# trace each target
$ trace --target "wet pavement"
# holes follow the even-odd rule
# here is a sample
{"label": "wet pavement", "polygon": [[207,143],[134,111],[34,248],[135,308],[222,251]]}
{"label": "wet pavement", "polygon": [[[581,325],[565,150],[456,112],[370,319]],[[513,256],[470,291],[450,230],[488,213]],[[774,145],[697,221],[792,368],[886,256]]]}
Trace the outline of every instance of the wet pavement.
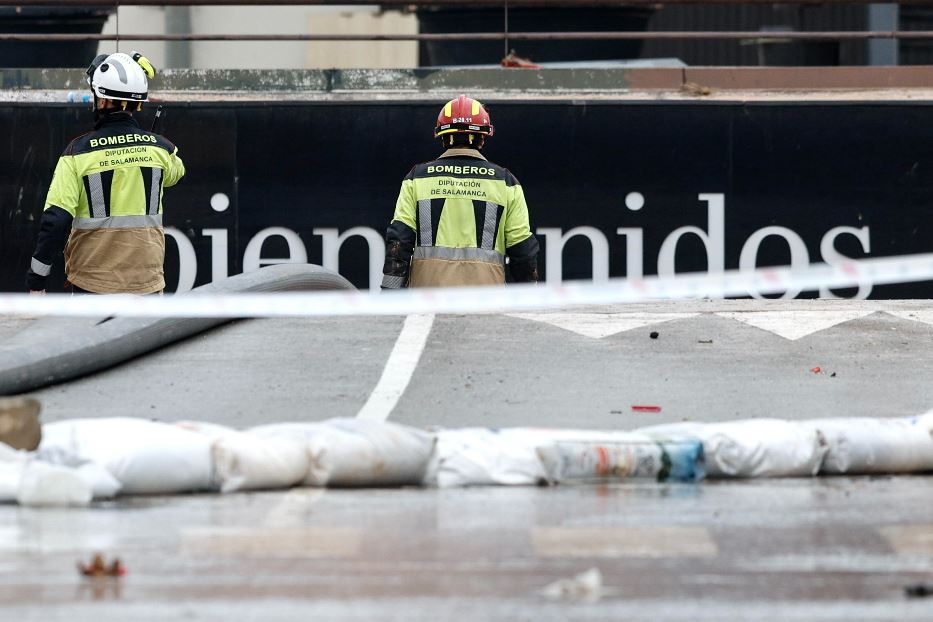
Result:
{"label": "wet pavement", "polygon": [[[45,510],[0,506],[0,606],[3,620],[815,620],[933,620],[933,598],[909,598],[903,590],[910,584],[933,583],[933,476],[706,482],[698,485],[637,483],[598,486],[437,490],[299,490],[251,494],[128,498],[83,509]],[[623,429],[683,419],[710,421],[760,417],[903,416],[933,408],[933,310],[925,302],[771,301],[685,301],[582,310],[539,316],[442,316],[435,318],[407,388],[389,420],[419,426],[523,425]],[[313,420],[356,415],[379,382],[404,318],[255,320],[232,324],[100,374],[37,391],[45,422],[75,417],[122,416],[204,420],[241,427],[284,420]],[[598,567],[605,583],[600,599],[552,600],[541,594],[546,585]],[[86,580],[75,567],[97,552],[120,556],[129,571],[123,579]],[[0,339],[9,344],[30,321],[0,317]],[[659,406],[660,412],[632,411],[636,404]]]}
{"label": "wet pavement", "polygon": [[[924,477],[803,479],[687,484],[624,483],[618,485],[448,490],[301,490],[221,496],[142,497],[97,504],[88,510],[0,507],[1,603],[4,619],[47,620],[377,620],[933,620],[933,599],[907,598],[904,586],[933,579],[933,479]],[[603,574],[603,589],[598,598],[553,600],[540,593],[548,584],[595,567]],[[86,579],[75,568],[97,551],[121,557],[129,573],[121,579]]]}

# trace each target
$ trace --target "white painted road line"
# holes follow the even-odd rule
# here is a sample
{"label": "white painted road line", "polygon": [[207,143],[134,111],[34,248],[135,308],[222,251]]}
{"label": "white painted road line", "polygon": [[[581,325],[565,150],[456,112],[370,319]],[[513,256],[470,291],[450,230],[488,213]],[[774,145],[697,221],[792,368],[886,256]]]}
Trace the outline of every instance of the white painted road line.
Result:
{"label": "white painted road line", "polygon": [[933,325],[933,309],[918,309],[914,308],[909,310],[905,309],[882,309],[887,313],[896,317],[907,320],[921,322],[927,324]]}
{"label": "white painted road line", "polygon": [[871,314],[876,310],[869,308],[860,309],[841,309],[830,311],[799,309],[791,311],[733,312],[720,312],[715,315],[738,321],[772,333],[790,340],[796,340],[813,333],[818,332],[839,324],[861,318]]}
{"label": "white painted road line", "polygon": [[356,416],[361,419],[376,421],[386,421],[409,383],[423,351],[434,320],[434,314],[418,314],[407,316],[400,334],[387,361],[382,374],[375,388]]}
{"label": "white painted road line", "polygon": [[601,339],[621,332],[674,320],[690,318],[699,315],[698,313],[520,313],[518,314],[506,314],[510,317],[545,323],[594,339]]}

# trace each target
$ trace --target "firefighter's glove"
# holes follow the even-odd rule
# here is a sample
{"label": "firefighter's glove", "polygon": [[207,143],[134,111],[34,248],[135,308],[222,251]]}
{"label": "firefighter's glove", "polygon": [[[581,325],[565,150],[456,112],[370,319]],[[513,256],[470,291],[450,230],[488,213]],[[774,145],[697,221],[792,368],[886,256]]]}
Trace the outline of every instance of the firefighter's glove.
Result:
{"label": "firefighter's glove", "polygon": [[34,272],[31,269],[26,272],[25,284],[28,291],[42,291],[47,289],[47,283],[48,277],[39,275]]}

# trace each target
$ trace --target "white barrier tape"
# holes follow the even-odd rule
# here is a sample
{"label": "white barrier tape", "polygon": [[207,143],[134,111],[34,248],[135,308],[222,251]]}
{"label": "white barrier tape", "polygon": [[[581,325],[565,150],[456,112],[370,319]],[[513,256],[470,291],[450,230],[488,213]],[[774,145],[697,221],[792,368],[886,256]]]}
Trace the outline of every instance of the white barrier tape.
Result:
{"label": "white barrier tape", "polygon": [[618,304],[663,299],[746,296],[753,292],[773,294],[790,290],[813,291],[823,287],[834,288],[853,287],[862,282],[885,284],[933,280],[933,253],[843,262],[839,265],[813,264],[798,270],[788,267],[759,269],[755,271],[728,271],[720,274],[694,273],[668,277],[647,277],[643,279],[612,279],[603,283],[569,282],[557,286],[535,285],[515,285],[503,287],[392,290],[384,292],[341,292],[254,294],[187,294],[176,296],[85,295],[79,296],[57,295],[0,294],[0,315],[61,316],[214,317],[236,318],[263,317],[408,315],[426,313],[495,313],[585,305]]}

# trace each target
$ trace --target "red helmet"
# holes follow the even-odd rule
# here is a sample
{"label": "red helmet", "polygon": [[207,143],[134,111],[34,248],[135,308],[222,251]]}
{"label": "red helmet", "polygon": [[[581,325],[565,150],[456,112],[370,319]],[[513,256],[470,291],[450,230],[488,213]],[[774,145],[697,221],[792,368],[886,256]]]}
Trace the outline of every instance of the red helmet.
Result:
{"label": "red helmet", "polygon": [[435,138],[452,133],[474,133],[492,137],[494,131],[489,114],[480,102],[461,94],[457,99],[449,101],[441,110],[439,114],[434,134]]}

